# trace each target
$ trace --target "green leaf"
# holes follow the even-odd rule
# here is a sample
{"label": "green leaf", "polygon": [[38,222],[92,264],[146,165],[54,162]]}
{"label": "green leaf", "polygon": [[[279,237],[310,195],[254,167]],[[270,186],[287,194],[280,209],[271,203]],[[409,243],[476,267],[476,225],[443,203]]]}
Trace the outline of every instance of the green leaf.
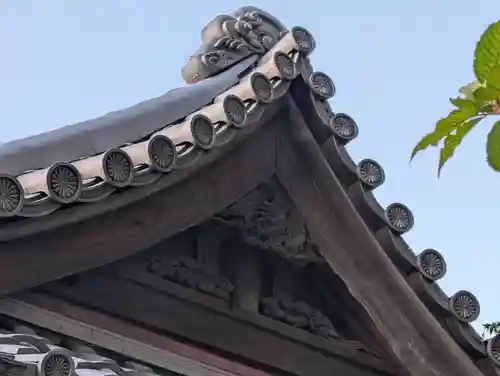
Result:
{"label": "green leaf", "polygon": [[500,172],[500,120],[494,123],[487,137],[486,147],[487,157],[487,161],[491,168],[496,171]]}
{"label": "green leaf", "polygon": [[491,114],[493,111],[493,106],[489,103],[487,104],[481,105],[478,110],[478,113],[482,113]]}
{"label": "green leaf", "polygon": [[436,129],[443,123],[451,123],[455,125],[452,129],[455,129],[457,125],[462,123],[477,114],[477,106],[466,106],[450,112],[447,117],[440,120],[436,125]]}
{"label": "green leaf", "polygon": [[466,106],[450,112],[447,117],[440,119],[436,124],[434,131],[424,136],[414,149],[412,153],[411,160],[420,151],[425,149],[430,146],[435,146],[443,139],[454,131],[459,125],[476,115],[477,111],[477,107]]}
{"label": "green leaf", "polygon": [[460,136],[460,141],[480,122],[484,119],[484,116],[481,117],[469,120],[458,127],[457,126],[456,134],[459,138]]}
{"label": "green leaf", "polygon": [[455,133],[450,135],[445,138],[443,146],[440,151],[438,171],[438,177],[440,174],[441,170],[449,159],[454,155],[455,151],[469,132],[482,120],[485,118],[483,117],[470,120],[464,122],[457,127]]}
{"label": "green leaf", "polygon": [[476,102],[470,99],[466,99],[458,97],[456,98],[451,98],[449,101],[459,109],[470,109],[477,112],[478,107]]}
{"label": "green leaf", "polygon": [[439,133],[434,131],[434,132],[429,133],[422,138],[417,144],[414,148],[412,152],[410,158],[410,162],[415,157],[417,153],[428,148],[430,146],[437,146],[437,145],[446,135],[439,134]]}
{"label": "green leaf", "polygon": [[458,126],[477,114],[477,109],[475,105],[474,107],[466,106],[450,112],[447,117],[440,119],[436,124],[434,131],[427,134],[420,140],[413,150],[410,157],[411,162],[417,153],[431,146],[437,146],[439,142],[456,130]]}
{"label": "green leaf", "polygon": [[500,66],[499,66],[492,68],[486,80],[487,86],[489,86],[494,88],[498,90],[500,90]]}
{"label": "green leaf", "polygon": [[491,335],[500,334],[500,322],[494,322],[490,323],[485,323],[483,326],[488,333],[489,334]]}
{"label": "green leaf", "polygon": [[482,87],[478,89],[474,92],[474,97],[476,101],[482,103],[500,99],[500,90],[490,86],[485,86],[487,87]]}
{"label": "green leaf", "polygon": [[498,22],[491,24],[484,32],[476,46],[474,54],[474,64],[473,62],[474,73],[479,82],[486,82],[492,69],[500,65],[500,20]]}

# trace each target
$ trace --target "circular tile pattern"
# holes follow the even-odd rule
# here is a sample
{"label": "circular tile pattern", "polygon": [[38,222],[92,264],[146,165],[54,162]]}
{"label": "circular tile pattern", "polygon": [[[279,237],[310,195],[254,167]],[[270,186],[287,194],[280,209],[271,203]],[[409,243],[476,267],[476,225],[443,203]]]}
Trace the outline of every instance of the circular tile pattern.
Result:
{"label": "circular tile pattern", "polygon": [[322,72],[313,72],[309,78],[308,83],[313,93],[318,97],[324,99],[329,99],[335,95],[336,89],[332,79],[329,76]]}
{"label": "circular tile pattern", "polygon": [[174,165],[177,159],[177,151],[174,144],[168,137],[161,135],[156,135],[149,140],[148,147],[148,152],[151,165],[157,171],[166,173],[170,171]]}
{"label": "circular tile pattern", "polygon": [[207,150],[213,147],[215,139],[215,129],[210,119],[203,115],[195,115],[191,120],[191,131],[196,145],[202,148]]}
{"label": "circular tile pattern", "polygon": [[224,98],[223,105],[224,111],[229,122],[232,125],[239,128],[244,126],[247,119],[247,111],[245,106],[241,99],[233,95],[229,95]]}
{"label": "circular tile pattern", "polygon": [[420,253],[417,257],[417,265],[421,273],[425,277],[430,280],[436,281],[444,277],[446,273],[447,269],[446,263],[444,257],[437,251],[433,249],[426,249]]}
{"label": "circular tile pattern", "polygon": [[73,361],[70,356],[59,352],[53,353],[48,353],[42,361],[40,368],[40,376],[73,376],[74,372],[74,365]]}
{"label": "circular tile pattern", "polygon": [[106,153],[103,159],[103,167],[104,173],[109,184],[113,185],[120,188],[126,186],[131,183],[133,176],[133,163],[129,155],[125,152],[119,149],[112,149]]}
{"label": "circular tile pattern", "polygon": [[488,340],[486,349],[487,353],[490,358],[496,365],[496,366],[500,367],[500,334],[499,334]]}
{"label": "circular tile pattern", "polygon": [[250,79],[251,86],[257,100],[262,103],[269,103],[273,100],[274,94],[274,89],[272,84],[268,78],[264,74],[260,73],[254,73]]}
{"label": "circular tile pattern", "polygon": [[357,168],[358,174],[359,179],[363,184],[371,189],[375,189],[384,183],[385,179],[385,174],[383,169],[380,164],[370,159],[365,159],[360,161]]}
{"label": "circular tile pattern", "polygon": [[49,194],[53,200],[63,204],[67,204],[76,201],[80,195],[82,187],[82,179],[80,174],[76,168],[72,165],[67,163],[58,163],[50,167],[47,174],[47,185],[49,192]]}
{"label": "circular tile pattern", "polygon": [[402,204],[398,203],[395,203],[388,206],[385,211],[385,215],[387,222],[392,229],[400,233],[404,233],[410,231],[414,224],[414,218],[412,213],[409,208]]}
{"label": "circular tile pattern", "polygon": [[10,176],[6,175],[0,175],[0,217],[10,217],[16,215],[22,208],[24,201],[24,193],[22,187],[18,181],[14,178]]}
{"label": "circular tile pattern", "polygon": [[279,73],[283,79],[287,80],[291,80],[295,78],[296,74],[296,68],[295,64],[291,58],[291,57],[284,53],[279,51],[274,54],[274,61]]}
{"label": "circular tile pattern", "polygon": [[345,141],[350,141],[358,136],[358,127],[355,121],[348,114],[339,113],[335,115],[330,119],[330,124],[332,128],[335,135],[341,139]]}
{"label": "circular tile pattern", "polygon": [[306,29],[302,27],[294,27],[292,30],[292,34],[295,41],[298,47],[299,52],[303,55],[308,55],[315,49],[316,43],[311,33]]}
{"label": "circular tile pattern", "polygon": [[471,293],[465,290],[461,290],[456,293],[451,297],[449,301],[450,309],[457,319],[463,322],[469,323],[475,321],[478,317],[480,313],[480,306],[479,302],[475,296]]}

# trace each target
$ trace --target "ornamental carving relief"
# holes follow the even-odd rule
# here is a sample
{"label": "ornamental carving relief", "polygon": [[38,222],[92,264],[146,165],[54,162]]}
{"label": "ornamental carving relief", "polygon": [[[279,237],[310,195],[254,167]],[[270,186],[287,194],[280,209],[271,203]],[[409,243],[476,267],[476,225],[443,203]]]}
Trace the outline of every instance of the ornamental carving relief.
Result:
{"label": "ornamental carving relief", "polygon": [[311,264],[324,263],[317,246],[312,240],[303,218],[277,180],[273,179],[269,182],[262,184],[218,214],[195,226],[147,249],[143,253],[110,267],[109,274],[125,280],[134,282],[158,292],[164,293],[202,305],[215,303],[210,297],[218,299],[219,307],[225,307],[227,314],[238,318],[243,311],[246,315],[254,315],[255,324],[273,328],[282,335],[302,335],[308,341],[326,340],[340,342],[362,352],[377,355],[362,344],[347,338],[360,338],[359,333],[346,324],[351,318],[351,310],[342,311],[343,298],[335,295],[336,286],[320,276],[324,269]]}
{"label": "ornamental carving relief", "polygon": [[301,215],[295,208],[288,197],[271,184],[261,188],[260,195],[250,210],[242,210],[235,204],[213,218],[221,224],[236,229],[246,243],[261,250],[271,252],[280,257],[299,266],[304,266],[310,263],[322,263],[323,259],[319,254],[318,246],[311,240],[309,232]]}
{"label": "ornamental carving relief", "polygon": [[210,22],[202,31],[202,45],[195,54],[190,57],[189,61],[182,71],[183,77],[187,83],[194,83],[219,73],[237,63],[252,55],[263,55],[272,48],[287,30],[277,19],[261,9],[247,6],[239,9],[231,15],[220,15]]}
{"label": "ornamental carving relief", "polygon": [[340,338],[340,336],[335,328],[328,318],[319,311],[314,309],[304,302],[298,301],[295,302],[275,297],[268,297],[261,300],[261,312],[264,315],[292,326],[298,328],[305,330],[324,338]]}
{"label": "ornamental carving relief", "polygon": [[268,317],[299,329],[304,330],[325,339],[331,339],[347,343],[352,346],[357,350],[375,356],[381,356],[367,347],[362,342],[348,340],[342,337],[335,328],[330,319],[319,310],[312,307],[305,302],[273,296],[261,299],[261,314]]}
{"label": "ornamental carving relief", "polygon": [[220,274],[219,269],[219,259],[221,243],[224,238],[224,230],[207,224],[198,226],[196,233],[196,255],[192,256],[183,252],[168,252],[162,253],[147,261],[147,272],[173,282],[226,301],[231,300],[231,295],[234,289],[233,285],[228,278]]}
{"label": "ornamental carving relief", "polygon": [[165,279],[216,297],[225,300],[229,300],[233,290],[233,286],[230,281],[226,278],[217,274],[214,270],[211,270],[208,266],[198,262],[195,258],[184,256],[179,256],[175,257],[159,259],[155,260],[151,260],[148,266],[148,272],[160,276]]}

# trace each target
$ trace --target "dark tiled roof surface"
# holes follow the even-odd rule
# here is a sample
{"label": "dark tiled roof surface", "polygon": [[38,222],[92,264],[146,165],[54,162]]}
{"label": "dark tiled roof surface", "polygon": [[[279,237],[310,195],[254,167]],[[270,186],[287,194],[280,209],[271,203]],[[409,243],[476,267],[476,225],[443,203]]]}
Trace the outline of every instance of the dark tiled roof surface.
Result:
{"label": "dark tiled roof surface", "polygon": [[92,348],[83,343],[55,335],[52,340],[37,333],[34,328],[22,325],[17,325],[10,329],[0,329],[0,375],[66,376],[174,376],[179,374],[167,371],[158,374],[150,367],[130,360],[118,361],[100,355]]}

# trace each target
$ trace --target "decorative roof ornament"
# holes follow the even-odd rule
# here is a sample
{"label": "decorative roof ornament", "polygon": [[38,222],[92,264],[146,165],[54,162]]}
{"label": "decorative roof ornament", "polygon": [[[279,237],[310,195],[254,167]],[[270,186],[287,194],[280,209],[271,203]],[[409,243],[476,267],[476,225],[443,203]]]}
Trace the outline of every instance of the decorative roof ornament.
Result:
{"label": "decorative roof ornament", "polygon": [[443,256],[437,251],[433,249],[426,249],[417,256],[417,265],[422,275],[429,280],[436,281],[444,277],[446,273],[447,269],[446,262]]}
{"label": "decorative roof ornament", "polygon": [[77,200],[81,192],[82,186],[82,179],[78,169],[71,164],[65,162],[61,162],[55,164],[48,169],[46,180],[46,191],[53,200],[63,204],[71,203]]}
{"label": "decorative roof ornament", "polygon": [[[287,30],[277,19],[261,9],[254,7],[242,7],[231,15],[219,15],[202,30],[202,46],[190,57],[189,61],[182,70],[182,76],[187,83],[195,83],[217,74],[252,55],[263,55],[274,46]],[[299,36],[303,39],[307,39],[308,32],[304,31]]]}
{"label": "decorative roof ornament", "polygon": [[365,186],[371,190],[375,189],[383,184],[385,180],[385,173],[381,165],[375,161],[371,159],[364,159],[358,163],[357,170],[358,175],[360,180]]}
{"label": "decorative roof ornament", "polygon": [[386,208],[385,213],[386,219],[388,224],[394,232],[401,234],[405,233],[411,230],[414,224],[414,218],[412,213],[409,208],[402,204],[398,203],[393,203]]}
{"label": "decorative roof ornament", "polygon": [[148,144],[148,155],[151,162],[152,168],[160,172],[169,172],[175,164],[177,157],[177,151],[174,144],[168,137],[161,135],[156,135],[151,138]]}
{"label": "decorative roof ornament", "polygon": [[120,149],[113,149],[105,153],[103,160],[103,171],[107,182],[112,185],[119,188],[125,187],[131,183],[133,179],[133,162],[128,154]]}
{"label": "decorative roof ornament", "polygon": [[336,89],[332,79],[329,76],[322,72],[317,71],[312,73],[308,80],[308,84],[315,96],[316,96],[320,99],[326,100],[331,98],[335,95]]}
{"label": "decorative roof ornament", "polygon": [[278,51],[273,56],[275,66],[282,77],[287,80],[291,80],[294,79],[297,73],[295,64],[293,60],[285,53]]}
{"label": "decorative roof ornament", "polygon": [[487,350],[486,350],[488,355],[492,360],[496,366],[500,367],[500,335],[496,335],[487,341]]}
{"label": "decorative roof ornament", "polygon": [[38,364],[38,374],[41,376],[70,376],[74,375],[75,369],[75,365],[70,353],[68,351],[61,349],[55,349],[45,354],[42,360]]}
{"label": "decorative roof ornament", "polygon": [[0,218],[11,217],[17,214],[21,210],[23,206],[24,196],[22,187],[16,178],[6,175],[0,175]]}
{"label": "decorative roof ornament", "polygon": [[258,102],[263,103],[271,103],[275,96],[274,89],[273,85],[269,78],[267,78],[263,73],[256,72],[250,76],[250,81],[251,87],[256,98]]}
{"label": "decorative roof ornament", "polygon": [[330,118],[330,125],[335,136],[346,144],[358,136],[359,129],[355,121],[348,114],[338,113]]}
{"label": "decorative roof ornament", "polygon": [[479,317],[480,311],[480,306],[479,302],[475,296],[471,293],[464,290],[462,290],[457,292],[450,298],[449,302],[450,308],[452,312],[458,320],[462,322],[469,323],[475,321]]}

